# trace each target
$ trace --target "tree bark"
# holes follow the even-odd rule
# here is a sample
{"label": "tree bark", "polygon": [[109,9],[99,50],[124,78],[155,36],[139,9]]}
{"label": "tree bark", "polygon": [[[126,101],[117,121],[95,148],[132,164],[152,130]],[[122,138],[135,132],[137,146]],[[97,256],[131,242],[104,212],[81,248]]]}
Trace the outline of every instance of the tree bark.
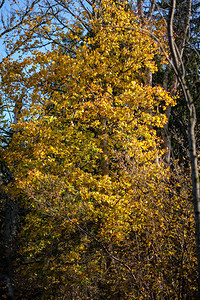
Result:
{"label": "tree bark", "polygon": [[143,0],[137,0],[137,7],[138,15],[141,20],[143,19]]}
{"label": "tree bark", "polygon": [[[195,232],[196,244],[198,267],[198,299],[200,299],[200,196],[199,181],[198,164],[198,160],[196,148],[195,126],[196,124],[196,109],[192,97],[188,88],[185,80],[185,76],[184,65],[181,57],[184,49],[183,48],[179,51],[174,41],[173,27],[173,23],[176,6],[176,0],[171,0],[170,5],[169,15],[168,22],[168,40],[174,68],[177,77],[183,92],[184,97],[187,105],[188,111],[188,139],[190,156],[190,160],[192,181],[193,200],[195,220]],[[186,30],[188,29],[191,10],[191,0],[187,1],[188,6],[188,10],[187,25]],[[184,47],[185,42],[184,42],[182,47]]]}

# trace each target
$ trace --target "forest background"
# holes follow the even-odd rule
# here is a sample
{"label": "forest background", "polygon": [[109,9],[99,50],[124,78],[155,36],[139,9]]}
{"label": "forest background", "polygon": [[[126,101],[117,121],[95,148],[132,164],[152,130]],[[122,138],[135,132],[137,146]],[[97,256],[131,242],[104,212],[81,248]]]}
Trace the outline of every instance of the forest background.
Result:
{"label": "forest background", "polygon": [[18,2],[1,0],[0,7],[2,13],[0,35],[5,52],[0,63],[1,139],[1,208],[0,289],[1,297],[8,299],[200,299],[200,210],[198,165],[199,125],[199,1],[193,1],[109,1],[91,1],[39,0]]}

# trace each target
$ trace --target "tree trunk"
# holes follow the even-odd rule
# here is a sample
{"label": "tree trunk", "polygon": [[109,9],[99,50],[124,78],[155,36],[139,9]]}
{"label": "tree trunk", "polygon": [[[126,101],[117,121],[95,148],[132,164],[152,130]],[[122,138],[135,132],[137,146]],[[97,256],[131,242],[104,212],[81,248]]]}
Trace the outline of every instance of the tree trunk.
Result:
{"label": "tree trunk", "polygon": [[[183,92],[184,97],[187,105],[188,111],[188,139],[190,156],[190,160],[192,181],[193,200],[195,219],[195,233],[197,254],[198,268],[198,299],[200,299],[200,198],[199,181],[198,164],[198,160],[196,148],[195,128],[196,122],[196,109],[192,98],[189,90],[186,83],[185,79],[185,75],[183,62],[181,57],[182,53],[178,49],[174,41],[173,32],[173,23],[176,6],[176,0],[170,0],[170,6],[168,22],[168,37],[169,45],[173,63],[173,66],[177,77]],[[187,3],[188,9],[187,11],[188,15],[186,19],[187,20],[187,24],[186,30],[188,29],[191,11],[191,0],[188,0]],[[185,42],[184,42],[182,47],[184,47]],[[183,52],[184,49],[180,50]],[[185,36],[187,34],[185,31]]]}

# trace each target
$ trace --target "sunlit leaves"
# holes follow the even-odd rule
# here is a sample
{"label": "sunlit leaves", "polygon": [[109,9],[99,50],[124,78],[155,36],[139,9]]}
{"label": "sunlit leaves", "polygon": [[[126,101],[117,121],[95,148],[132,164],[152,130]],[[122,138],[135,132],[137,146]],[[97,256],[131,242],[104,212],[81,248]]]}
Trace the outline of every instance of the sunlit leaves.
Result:
{"label": "sunlit leaves", "polygon": [[[28,261],[36,260],[34,274],[29,266],[25,271],[26,275],[32,272],[31,280],[39,280],[45,272],[46,277],[42,284],[51,296],[51,284],[60,293],[64,295],[70,292],[70,286],[77,286],[73,297],[84,298],[82,289],[88,288],[94,297],[105,287],[111,297],[118,294],[119,299],[145,299],[148,293],[162,297],[174,298],[178,295],[173,290],[175,271],[169,265],[172,260],[176,264],[176,257],[180,258],[179,266],[182,262],[179,244],[176,250],[172,245],[176,239],[180,243],[184,243],[186,232],[182,236],[178,234],[182,227],[177,204],[180,199],[174,192],[177,188],[175,178],[173,190],[170,185],[171,175],[162,162],[161,140],[157,137],[157,129],[163,127],[167,121],[165,114],[166,105],[175,105],[174,99],[160,86],[151,86],[147,81],[148,72],[154,73],[157,69],[155,59],[157,55],[164,64],[158,44],[142,31],[134,13],[126,9],[123,3],[117,4],[110,1],[103,1],[94,7],[93,17],[87,18],[86,14],[81,15],[82,20],[87,23],[90,29],[86,33],[80,32],[80,23],[76,20],[69,30],[64,34],[62,29],[57,28],[56,39],[62,41],[71,41],[72,46],[67,50],[64,43],[54,43],[51,50],[44,53],[34,50],[30,56],[16,62],[7,58],[1,66],[2,76],[2,90],[9,95],[12,104],[16,104],[20,112],[17,123],[12,126],[14,135],[9,148],[4,155],[15,177],[15,189],[13,193],[21,193],[23,201],[30,210],[25,219],[25,225],[21,235],[26,242],[20,251],[26,256]],[[50,22],[44,27],[38,26],[36,33],[41,35],[51,33],[52,27]],[[184,266],[187,272],[192,259],[184,250],[187,262]],[[157,32],[156,24],[144,24],[145,28]],[[190,214],[187,218],[188,225],[187,234],[193,226]],[[189,202],[189,193],[185,192],[184,199]],[[37,26],[28,21],[29,29]],[[166,272],[169,279],[172,283],[165,282]],[[173,215],[177,214],[177,223],[174,222]]]}

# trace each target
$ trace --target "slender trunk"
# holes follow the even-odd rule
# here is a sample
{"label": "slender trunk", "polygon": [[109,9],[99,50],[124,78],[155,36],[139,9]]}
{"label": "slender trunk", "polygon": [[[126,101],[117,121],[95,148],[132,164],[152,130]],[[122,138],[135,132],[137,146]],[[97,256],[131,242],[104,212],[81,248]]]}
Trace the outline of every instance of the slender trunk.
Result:
{"label": "slender trunk", "polygon": [[[169,166],[171,158],[171,136],[169,130],[169,122],[171,114],[171,105],[170,105],[166,107],[166,109],[165,114],[167,119],[167,123],[165,124],[163,128],[160,129],[161,133],[161,137],[163,141],[163,143],[162,148],[166,150],[165,154],[163,156],[163,160],[166,165]],[[170,95],[173,97],[177,88],[177,84],[178,82],[177,78],[175,74],[173,74],[171,82],[169,84],[168,77],[169,79],[169,74],[172,70],[170,65],[168,65],[164,75],[163,86],[166,91],[170,90]]]}
{"label": "slender trunk", "polygon": [[143,0],[137,0],[137,7],[138,15],[141,20],[143,19]]}
{"label": "slender trunk", "polygon": [[189,115],[188,128],[188,141],[189,145],[190,159],[192,178],[193,203],[194,204],[195,224],[195,229],[196,247],[197,251],[198,271],[198,297],[200,300],[200,187],[199,183],[198,162],[198,158],[196,148],[195,126],[196,124],[196,109],[194,105],[189,91],[185,83],[185,81],[183,81],[183,85],[185,90],[185,97],[188,104]]}
{"label": "slender trunk", "polygon": [[[198,299],[200,299],[200,190],[199,181],[198,164],[198,160],[196,148],[195,126],[196,124],[196,111],[194,103],[192,97],[185,81],[185,75],[183,62],[181,58],[180,52],[178,50],[174,41],[173,34],[173,23],[174,15],[176,7],[176,0],[171,0],[171,4],[169,13],[168,26],[168,38],[170,50],[172,57],[174,69],[176,73],[178,79],[183,92],[184,97],[187,105],[188,111],[188,139],[190,156],[190,160],[192,181],[193,200],[195,220],[195,233],[197,254],[198,268]],[[188,7],[191,7],[191,0],[187,0]],[[188,21],[190,17],[186,18],[187,22],[187,26],[186,31],[188,28]],[[190,16],[190,9],[188,13]]]}

